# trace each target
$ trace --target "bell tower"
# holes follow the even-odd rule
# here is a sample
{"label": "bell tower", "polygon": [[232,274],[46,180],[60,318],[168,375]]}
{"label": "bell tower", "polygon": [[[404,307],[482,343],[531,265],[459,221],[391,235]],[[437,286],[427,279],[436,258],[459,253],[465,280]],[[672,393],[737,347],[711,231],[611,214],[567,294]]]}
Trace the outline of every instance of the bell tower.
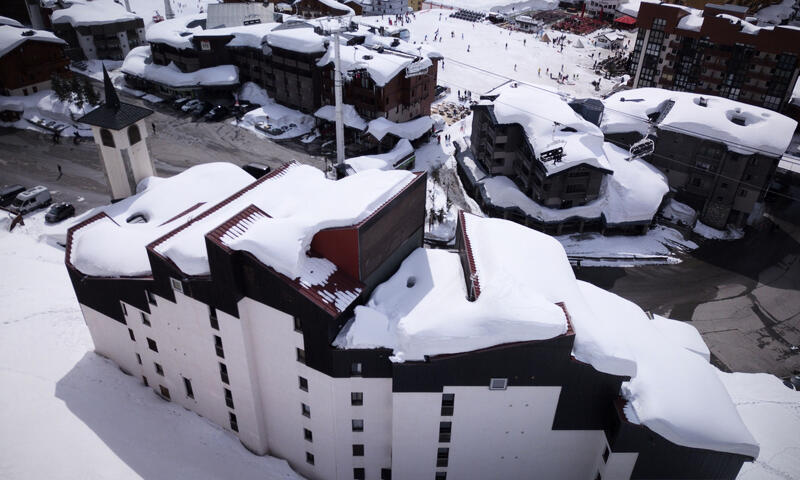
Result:
{"label": "bell tower", "polygon": [[118,201],[135,193],[137,184],[144,178],[155,175],[155,169],[145,140],[148,132],[144,119],[153,113],[151,109],[121,102],[104,66],[103,69],[105,93],[105,102],[95,109],[77,120],[92,126],[93,137],[100,150],[100,154],[111,192],[112,201]]}

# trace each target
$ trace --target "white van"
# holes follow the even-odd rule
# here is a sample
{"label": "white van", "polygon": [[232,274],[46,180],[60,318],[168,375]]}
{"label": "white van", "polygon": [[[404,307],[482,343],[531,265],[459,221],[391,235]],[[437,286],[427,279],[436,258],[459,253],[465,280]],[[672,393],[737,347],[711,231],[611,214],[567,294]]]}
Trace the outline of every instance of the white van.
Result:
{"label": "white van", "polygon": [[45,207],[51,204],[52,200],[50,193],[46,187],[40,185],[27,190],[17,195],[17,196],[9,207],[9,210],[15,213],[25,214],[36,209]]}

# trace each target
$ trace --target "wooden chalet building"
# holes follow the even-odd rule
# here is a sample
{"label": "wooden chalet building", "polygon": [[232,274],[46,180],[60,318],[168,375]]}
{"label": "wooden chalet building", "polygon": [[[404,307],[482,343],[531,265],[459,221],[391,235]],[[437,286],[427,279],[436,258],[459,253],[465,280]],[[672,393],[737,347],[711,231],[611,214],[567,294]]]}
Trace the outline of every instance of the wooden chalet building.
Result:
{"label": "wooden chalet building", "polygon": [[35,30],[7,25],[2,25],[0,29],[0,94],[8,96],[17,95],[27,95],[50,88],[51,78],[54,74],[65,76],[71,75],[68,69],[69,61],[65,54],[66,42],[47,31]]}

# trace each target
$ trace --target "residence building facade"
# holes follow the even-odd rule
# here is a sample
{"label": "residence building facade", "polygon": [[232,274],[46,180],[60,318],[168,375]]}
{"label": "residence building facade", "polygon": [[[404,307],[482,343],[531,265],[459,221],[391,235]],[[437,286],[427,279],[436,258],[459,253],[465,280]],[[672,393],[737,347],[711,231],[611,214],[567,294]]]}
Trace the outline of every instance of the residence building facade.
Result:
{"label": "residence building facade", "polygon": [[630,59],[631,83],[632,88],[654,87],[719,96],[781,112],[789,101],[800,70],[798,59],[800,52],[800,29],[783,26],[758,27],[746,19],[747,7],[708,4],[703,11],[679,5],[644,2],[636,19],[639,30]]}
{"label": "residence building facade", "polygon": [[58,15],[75,7],[68,9],[53,11],[53,30],[55,34],[66,41],[71,46],[67,52],[71,59],[96,59],[123,60],[132,49],[145,44],[145,27],[142,18],[129,14],[122,18],[113,18],[106,22],[85,22],[68,15]]}
{"label": "residence building facade", "polygon": [[54,74],[65,76],[69,75],[68,65],[69,61],[65,54],[66,42],[57,37],[50,32],[6,25],[1,25],[0,30],[0,94],[8,96],[17,95],[27,95],[50,88],[51,78]]}
{"label": "residence building facade", "polygon": [[[113,254],[87,251],[84,241],[118,231],[124,236],[126,212],[100,213],[69,229],[66,264],[97,353],[110,359],[165,399],[202,415],[234,435],[252,452],[285,458],[300,474],[313,479],[525,478],[533,471],[547,478],[595,479],[666,478],[735,478],[742,464],[756,454],[678,445],[629,418],[619,388],[630,376],[602,372],[572,356],[577,336],[570,318],[580,310],[578,303],[562,302],[553,307],[566,324],[563,333],[546,338],[514,342],[398,362],[387,347],[355,348],[339,344],[357,307],[422,245],[426,189],[425,175],[405,172],[371,172],[367,185],[390,177],[401,180],[352,224],[323,228],[312,234],[308,260],[325,267],[326,275],[291,278],[266,263],[259,248],[243,249],[239,240],[274,220],[262,206],[279,185],[307,179],[310,167],[289,164],[255,182],[214,199],[199,197],[172,205],[162,204],[151,220],[157,238],[144,245],[148,260],[139,271],[116,271]],[[471,302],[490,291],[492,285],[474,268],[483,236],[475,234],[479,219],[461,214],[457,231],[457,251],[454,267],[462,270],[464,291]],[[200,239],[208,271],[198,270],[173,253]],[[158,183],[161,193],[182,181],[193,184],[192,171]],[[199,167],[213,170],[223,184],[236,167],[215,165]],[[401,280],[408,290],[427,279],[409,277]],[[340,200],[346,203],[350,192],[342,185]],[[359,182],[361,173],[338,182]],[[138,199],[147,204],[150,192],[144,191]],[[162,225],[160,219],[175,213],[175,218]],[[173,212],[197,201],[190,209]]]}

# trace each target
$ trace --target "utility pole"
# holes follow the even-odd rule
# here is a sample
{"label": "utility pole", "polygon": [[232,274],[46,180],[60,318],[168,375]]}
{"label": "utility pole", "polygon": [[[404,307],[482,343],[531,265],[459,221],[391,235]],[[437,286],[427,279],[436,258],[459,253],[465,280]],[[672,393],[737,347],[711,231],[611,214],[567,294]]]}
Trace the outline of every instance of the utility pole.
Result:
{"label": "utility pole", "polygon": [[335,110],[336,132],[337,156],[336,166],[339,168],[344,164],[344,156],[345,152],[344,143],[344,130],[343,117],[342,94],[342,77],[340,63],[339,28],[333,32],[334,41],[335,57],[334,88],[335,86]]}
{"label": "utility pole", "polygon": [[129,0],[124,0],[125,7],[128,12],[131,13],[132,13],[131,8],[129,2]]}

